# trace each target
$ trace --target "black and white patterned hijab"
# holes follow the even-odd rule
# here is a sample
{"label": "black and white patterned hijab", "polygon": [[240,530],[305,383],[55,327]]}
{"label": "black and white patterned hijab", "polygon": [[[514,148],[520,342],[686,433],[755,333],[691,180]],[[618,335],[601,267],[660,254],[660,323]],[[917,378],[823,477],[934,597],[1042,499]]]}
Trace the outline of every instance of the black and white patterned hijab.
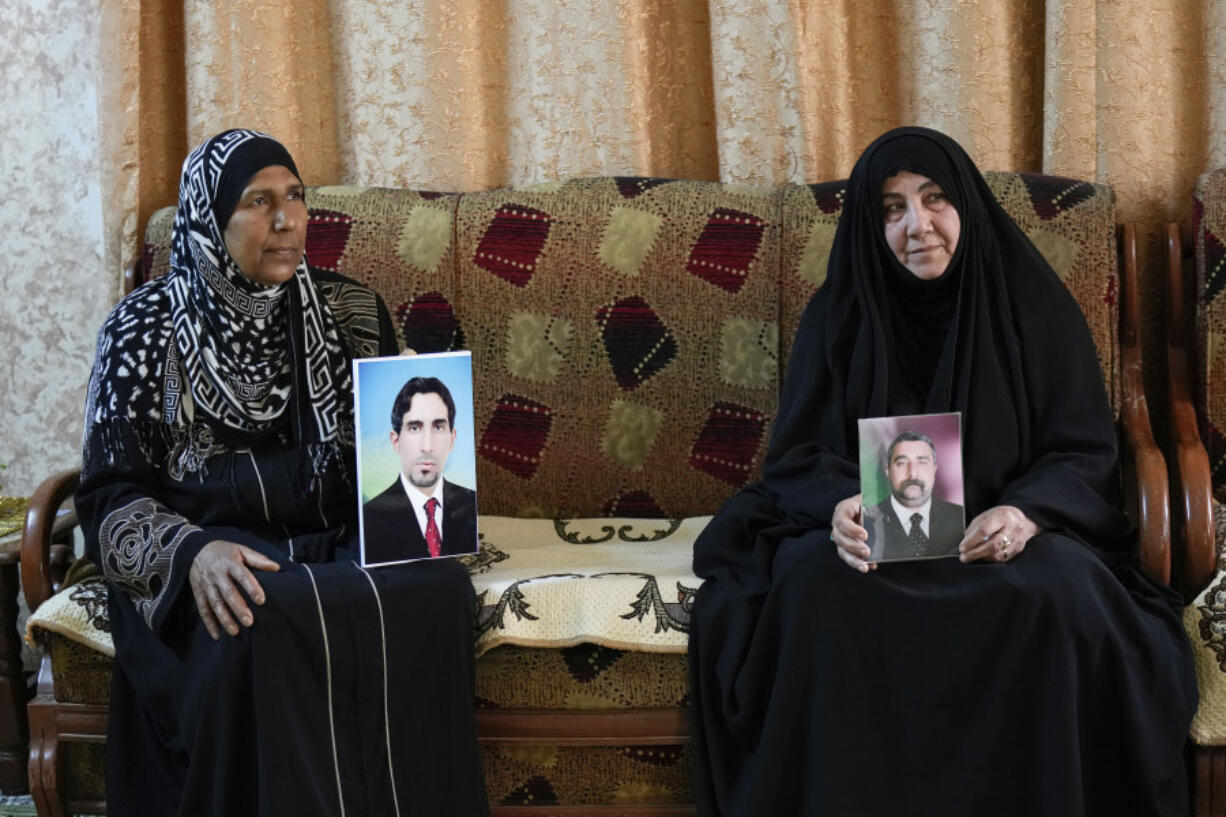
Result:
{"label": "black and white patterned hijab", "polygon": [[[353,433],[338,423],[338,410],[351,393],[349,367],[330,311],[311,281],[304,256],[291,280],[274,286],[257,285],[245,276],[225,249],[224,224],[247,181],[264,166],[281,163],[299,175],[285,147],[267,135],[248,130],[228,130],[213,137],[194,149],[184,162],[178,207],[173,223],[168,287],[174,339],[168,350],[168,371],[181,371],[190,406],[183,406],[169,383],[162,402],[163,420],[173,424],[185,409],[193,420],[207,423],[221,439],[237,444],[289,421],[295,425],[295,439],[327,443]],[[301,416],[286,411],[295,402]]]}

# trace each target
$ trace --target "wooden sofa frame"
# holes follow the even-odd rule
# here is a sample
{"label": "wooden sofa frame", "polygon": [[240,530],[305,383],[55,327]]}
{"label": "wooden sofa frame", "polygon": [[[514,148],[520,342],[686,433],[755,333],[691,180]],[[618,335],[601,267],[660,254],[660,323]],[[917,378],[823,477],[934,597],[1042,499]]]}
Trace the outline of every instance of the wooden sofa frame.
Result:
{"label": "wooden sofa frame", "polygon": [[[1199,431],[1194,388],[1196,367],[1200,364],[1194,325],[1195,273],[1193,269],[1193,235],[1183,233],[1176,223],[1166,225],[1165,246],[1168,390],[1173,518],[1172,523],[1176,585],[1187,601],[1196,597],[1214,578],[1217,568],[1213,514],[1211,470],[1208,455]],[[1189,742],[1189,770],[1193,816],[1226,815],[1226,747],[1202,746]]]}

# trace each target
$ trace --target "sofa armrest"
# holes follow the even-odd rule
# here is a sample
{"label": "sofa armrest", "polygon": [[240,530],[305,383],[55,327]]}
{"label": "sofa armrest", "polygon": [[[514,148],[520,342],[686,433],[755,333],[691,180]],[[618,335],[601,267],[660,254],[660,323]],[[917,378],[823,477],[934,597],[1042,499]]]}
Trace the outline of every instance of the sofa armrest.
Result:
{"label": "sofa armrest", "polygon": [[1128,511],[1138,529],[1140,566],[1152,579],[1169,585],[1171,574],[1170,541],[1170,509],[1169,486],[1166,462],[1154,439],[1144,388],[1139,326],[1136,237],[1134,224],[1124,224],[1120,232],[1120,285],[1121,425],[1125,499]]}
{"label": "sofa armrest", "polygon": [[121,297],[129,294],[135,289],[145,282],[145,273],[143,256],[138,254],[136,258],[124,268]]}
{"label": "sofa armrest", "polygon": [[75,519],[57,518],[59,509],[76,491],[80,478],[80,469],[72,469],[55,474],[43,481],[36,489],[30,500],[22,536],[21,553],[21,584],[31,613],[60,588],[70,555],[53,548],[53,540],[75,525]]}
{"label": "sofa armrest", "polygon": [[1166,226],[1167,342],[1168,385],[1170,409],[1170,441],[1172,456],[1175,561],[1179,568],[1179,584],[1185,598],[1194,598],[1212,579],[1216,571],[1216,559],[1213,520],[1211,473],[1206,449],[1200,437],[1192,385],[1195,360],[1195,336],[1191,328],[1191,294],[1185,267],[1185,240],[1177,223]]}

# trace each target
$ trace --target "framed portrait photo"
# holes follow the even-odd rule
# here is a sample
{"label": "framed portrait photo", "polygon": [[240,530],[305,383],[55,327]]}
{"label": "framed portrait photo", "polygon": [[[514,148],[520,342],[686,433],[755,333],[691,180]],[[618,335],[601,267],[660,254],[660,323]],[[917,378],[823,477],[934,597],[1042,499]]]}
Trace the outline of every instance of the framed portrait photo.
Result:
{"label": "framed portrait photo", "polygon": [[965,528],[960,412],[862,419],[858,421],[862,504],[861,525],[868,531],[869,561],[879,562],[956,557]]}
{"label": "framed portrait photo", "polygon": [[408,356],[360,359],[353,361],[361,565],[373,566],[475,553],[478,549],[477,524],[476,470],[471,353],[466,351]]}

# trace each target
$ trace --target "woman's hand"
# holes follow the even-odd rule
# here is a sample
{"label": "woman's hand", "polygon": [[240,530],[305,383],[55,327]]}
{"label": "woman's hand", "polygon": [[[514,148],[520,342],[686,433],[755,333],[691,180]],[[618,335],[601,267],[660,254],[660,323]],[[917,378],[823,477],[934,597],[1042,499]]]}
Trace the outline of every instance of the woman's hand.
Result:
{"label": "woman's hand", "polygon": [[960,560],[964,562],[984,560],[1002,563],[1017,557],[1025,548],[1030,538],[1039,532],[1039,528],[1018,507],[1003,505],[991,508],[975,517],[967,528],[965,535],[959,546]]}
{"label": "woman's hand", "polygon": [[196,555],[189,572],[189,580],[198,611],[209,633],[215,640],[220,638],[221,628],[234,637],[239,631],[238,621],[247,628],[253,625],[253,616],[239,587],[254,604],[261,605],[265,602],[265,595],[250,568],[269,571],[279,571],[280,567],[275,561],[251,548],[225,540],[213,540]]}
{"label": "woman's hand", "polygon": [[860,572],[864,573],[877,568],[877,562],[868,562],[871,552],[867,544],[868,532],[860,525],[862,509],[862,494],[857,494],[838,503],[833,511],[831,540],[836,544],[839,557],[850,566]]}

